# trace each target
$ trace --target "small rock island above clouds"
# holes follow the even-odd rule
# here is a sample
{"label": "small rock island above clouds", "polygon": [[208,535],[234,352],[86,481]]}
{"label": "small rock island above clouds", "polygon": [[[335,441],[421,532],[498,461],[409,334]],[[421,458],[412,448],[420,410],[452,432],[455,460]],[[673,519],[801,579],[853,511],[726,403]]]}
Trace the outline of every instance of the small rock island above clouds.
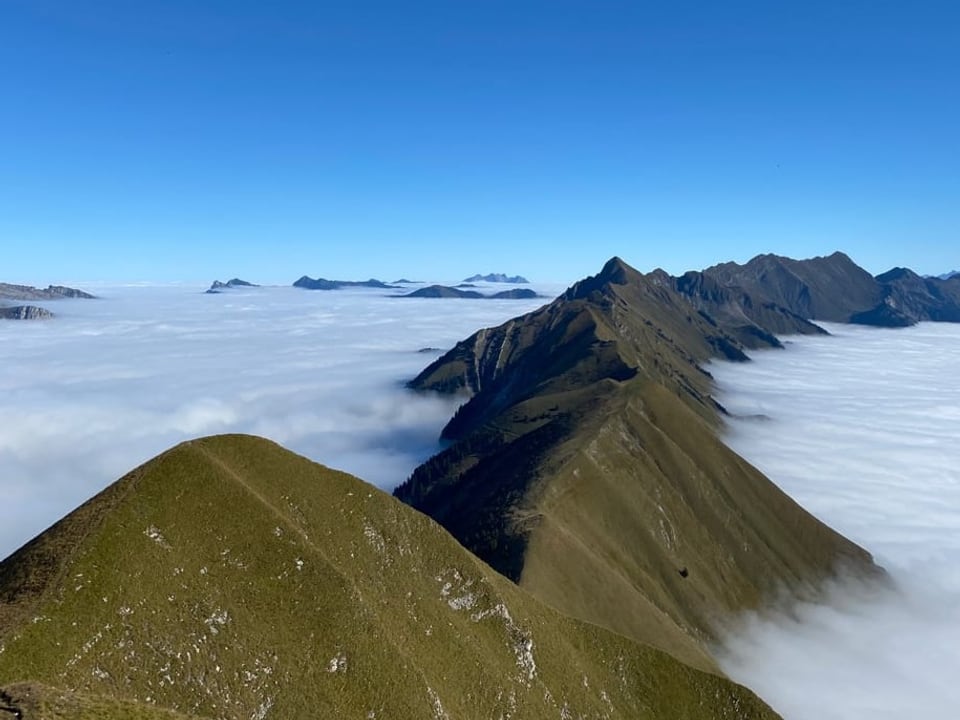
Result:
{"label": "small rock island above clouds", "polygon": [[27,320],[48,319],[54,317],[53,313],[46,309],[35,305],[13,305],[5,301],[35,301],[71,299],[92,299],[96,296],[77,289],[63,286],[51,285],[44,289],[29,286],[4,283],[0,283],[0,319]]}
{"label": "small rock island above clouds", "polygon": [[352,287],[363,287],[379,289],[395,289],[396,285],[391,285],[375,279],[371,279],[364,281],[329,280],[324,278],[319,278],[314,279],[304,275],[292,284],[292,286],[310,290],[334,290]]}
{"label": "small rock island above clouds", "polygon": [[467,299],[532,299],[538,297],[537,293],[530,289],[521,289],[517,288],[503,291],[488,295],[482,293],[475,290],[465,290],[454,287],[439,285],[431,285],[398,297],[411,298],[444,298]]}
{"label": "small rock island above clouds", "polygon": [[237,288],[252,288],[259,287],[259,285],[237,278],[233,278],[224,283],[216,279],[211,285],[209,289],[205,291],[208,294],[219,294],[226,290]]}

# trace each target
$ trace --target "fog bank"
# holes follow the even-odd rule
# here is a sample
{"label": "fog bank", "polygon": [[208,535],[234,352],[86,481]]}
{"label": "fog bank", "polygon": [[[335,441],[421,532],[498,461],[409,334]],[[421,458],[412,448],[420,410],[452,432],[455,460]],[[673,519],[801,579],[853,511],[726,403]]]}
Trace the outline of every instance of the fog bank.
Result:
{"label": "fog bank", "polygon": [[881,718],[956,718],[960,704],[960,555],[960,326],[925,323],[910,329],[888,330],[829,325],[832,337],[791,338],[787,350],[755,353],[749,364],[711,364],[721,390],[719,401],[740,418],[729,422],[726,441],[810,511],[872,552],[894,579],[897,590],[878,592],[841,584],[832,588],[827,604],[800,606],[793,616],[745,617],[743,630],[727,640],[722,667],[735,679],[754,689],[789,720]]}
{"label": "fog bank", "polygon": [[[351,472],[388,490],[404,479],[415,466],[437,450],[438,433],[454,411],[457,401],[418,396],[402,386],[444,350],[481,327],[494,325],[544,304],[547,300],[449,300],[396,298],[378,290],[307,291],[288,287],[252,288],[205,296],[202,287],[91,287],[102,299],[45,303],[58,317],[44,322],[0,322],[0,479],[7,516],[0,526],[0,559],[130,469],[182,440],[207,434],[241,432],[265,436],[322,463]],[[536,288],[551,293],[561,288]]]}

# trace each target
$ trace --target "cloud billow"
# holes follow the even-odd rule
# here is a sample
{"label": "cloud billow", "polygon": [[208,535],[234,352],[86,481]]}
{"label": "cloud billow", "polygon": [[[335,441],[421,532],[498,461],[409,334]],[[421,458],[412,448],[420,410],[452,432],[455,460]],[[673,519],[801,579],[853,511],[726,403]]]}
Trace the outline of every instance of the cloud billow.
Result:
{"label": "cloud billow", "polygon": [[754,362],[744,365],[712,364],[721,390],[720,401],[739,418],[729,423],[726,441],[813,513],[872,552],[894,579],[893,589],[866,588],[841,580],[830,588],[826,603],[799,605],[788,613],[745,616],[724,644],[722,667],[736,680],[753,688],[789,720],[955,718],[960,707],[960,552],[960,364],[960,326],[925,324],[896,331],[830,325],[831,337],[791,338],[786,351],[754,353]]}
{"label": "cloud billow", "polygon": [[545,299],[472,302],[398,299],[374,290],[345,290],[323,293],[281,287],[231,291],[220,295],[203,295],[200,288],[160,287],[97,288],[97,301],[62,301],[56,305],[57,319],[46,323],[0,322],[0,361],[6,370],[0,378],[0,482],[9,516],[0,527],[0,558],[6,555],[127,471],[184,439],[215,433],[242,432],[265,436],[322,463],[349,471],[387,490],[402,481],[416,465],[438,449],[438,433],[456,408],[456,400],[417,395],[402,386],[441,352],[417,352],[423,348],[447,348],[480,327],[495,324],[545,303]]}

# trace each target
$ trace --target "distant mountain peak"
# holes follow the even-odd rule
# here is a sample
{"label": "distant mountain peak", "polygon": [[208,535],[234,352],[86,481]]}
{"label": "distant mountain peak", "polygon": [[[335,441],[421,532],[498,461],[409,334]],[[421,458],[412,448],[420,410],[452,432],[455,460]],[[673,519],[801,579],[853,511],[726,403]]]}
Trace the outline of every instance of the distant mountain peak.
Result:
{"label": "distant mountain peak", "polygon": [[499,283],[522,284],[527,284],[530,282],[521,275],[509,276],[502,273],[492,273],[487,275],[477,274],[467,278],[462,282],[484,282]]}
{"label": "distant mountain peak", "polygon": [[216,294],[224,290],[228,290],[233,288],[244,287],[251,288],[260,286],[253,283],[237,278],[232,278],[226,282],[222,282],[218,280],[214,281],[206,292],[208,294]]}
{"label": "distant mountain peak", "polygon": [[305,275],[293,283],[294,287],[311,290],[334,290],[352,287],[362,287],[380,289],[394,289],[397,287],[372,278],[365,281],[330,280],[320,277],[315,279]]}

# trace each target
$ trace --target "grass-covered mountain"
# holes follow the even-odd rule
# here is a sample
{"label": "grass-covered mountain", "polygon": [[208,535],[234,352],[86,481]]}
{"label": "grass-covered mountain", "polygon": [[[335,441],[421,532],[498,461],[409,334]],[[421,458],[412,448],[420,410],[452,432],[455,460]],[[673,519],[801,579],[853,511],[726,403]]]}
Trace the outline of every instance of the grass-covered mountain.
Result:
{"label": "grass-covered mountain", "polygon": [[[551,304],[495,328],[480,330],[426,368],[410,385],[417,389],[470,395],[442,433],[452,445],[417,469],[395,495],[439,521],[464,545],[529,592],[564,612],[664,649],[684,661],[708,670],[715,668],[708,649],[719,623],[737,611],[758,607],[785,592],[810,597],[823,579],[842,570],[873,574],[876,570],[868,554],[812,517],[717,438],[718,406],[712,398],[712,379],[700,364],[714,356],[744,360],[744,347],[780,345],[772,333],[786,327],[811,328],[805,319],[771,300],[769,308],[704,278],[693,292],[683,281],[657,272],[644,276],[615,257],[595,276],[579,282]],[[703,307],[726,309],[714,316]]]}
{"label": "grass-covered mountain", "polygon": [[326,469],[263,439],[233,435],[188,441],[134,470],[0,564],[0,710],[25,720],[61,718],[252,718],[463,719],[530,718],[772,718],[776,715],[751,692],[718,675],[683,665],[669,654],[551,610],[469,553],[432,520],[350,475]]}

